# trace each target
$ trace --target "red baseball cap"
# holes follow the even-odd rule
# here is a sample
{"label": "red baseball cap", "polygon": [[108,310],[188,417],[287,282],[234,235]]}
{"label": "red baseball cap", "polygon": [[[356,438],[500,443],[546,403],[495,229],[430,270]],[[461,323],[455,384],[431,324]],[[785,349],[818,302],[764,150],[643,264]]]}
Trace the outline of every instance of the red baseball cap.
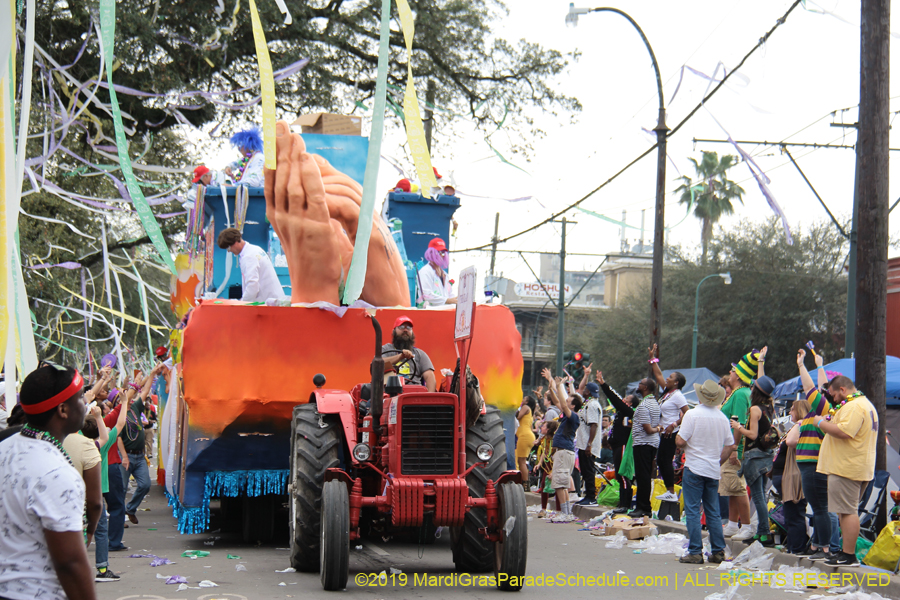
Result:
{"label": "red baseball cap", "polygon": [[443,251],[447,250],[446,246],[444,242],[441,238],[434,238],[429,242],[428,247],[434,249],[438,251]]}
{"label": "red baseball cap", "polygon": [[401,189],[405,192],[410,192],[411,188],[411,182],[407,179],[404,178],[399,180],[395,186],[395,189]]}
{"label": "red baseball cap", "polygon": [[407,323],[411,326],[413,326],[413,322],[408,316],[404,315],[398,317],[395,322],[393,328],[395,329],[403,324]]}
{"label": "red baseball cap", "polygon": [[203,165],[200,165],[194,169],[194,177],[191,183],[195,183],[199,182],[200,178],[204,175],[210,172],[210,169]]}

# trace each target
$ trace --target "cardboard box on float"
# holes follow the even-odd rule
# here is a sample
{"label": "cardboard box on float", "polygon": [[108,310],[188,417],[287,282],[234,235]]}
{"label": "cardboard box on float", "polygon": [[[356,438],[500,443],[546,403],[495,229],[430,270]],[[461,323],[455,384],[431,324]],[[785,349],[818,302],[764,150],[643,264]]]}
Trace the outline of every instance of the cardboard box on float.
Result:
{"label": "cardboard box on float", "polygon": [[291,124],[294,126],[301,126],[303,133],[333,135],[350,135],[361,136],[361,130],[362,118],[357,116],[352,116],[329,113],[318,112],[300,116]]}

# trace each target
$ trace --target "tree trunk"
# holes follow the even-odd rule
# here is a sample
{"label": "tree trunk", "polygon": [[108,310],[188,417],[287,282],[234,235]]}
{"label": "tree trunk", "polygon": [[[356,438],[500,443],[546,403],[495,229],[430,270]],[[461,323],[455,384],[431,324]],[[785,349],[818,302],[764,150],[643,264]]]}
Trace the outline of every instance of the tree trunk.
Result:
{"label": "tree trunk", "polygon": [[708,247],[712,232],[712,222],[708,217],[702,219],[701,241],[702,243],[701,266],[706,266],[707,262]]}
{"label": "tree trunk", "polygon": [[[879,419],[876,462],[876,469],[885,469],[886,462],[885,445],[886,289],[888,242],[889,90],[890,0],[861,0],[860,96],[857,153],[858,243],[857,247],[856,358],[856,384],[868,397],[876,408]],[[878,528],[883,527],[885,520],[883,506],[879,511]]]}

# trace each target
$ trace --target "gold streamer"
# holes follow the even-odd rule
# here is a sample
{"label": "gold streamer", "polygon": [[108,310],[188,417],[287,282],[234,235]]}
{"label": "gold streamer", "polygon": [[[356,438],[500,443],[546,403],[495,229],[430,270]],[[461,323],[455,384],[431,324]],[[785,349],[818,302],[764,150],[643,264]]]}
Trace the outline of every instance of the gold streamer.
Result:
{"label": "gold streamer", "polygon": [[404,99],[405,122],[410,150],[418,174],[421,187],[421,193],[425,198],[430,198],[430,188],[438,185],[432,166],[420,112],[413,76],[412,65],[413,54],[412,45],[415,28],[414,18],[407,0],[397,0],[398,11],[408,53],[407,65],[408,69],[408,76]]}
{"label": "gold streamer", "polygon": [[265,168],[272,170],[276,170],[276,152],[275,129],[276,124],[274,76],[264,32],[262,28],[256,5],[255,0],[249,0],[253,34],[256,48],[258,65],[260,74],[262,112],[263,116],[263,133]]}

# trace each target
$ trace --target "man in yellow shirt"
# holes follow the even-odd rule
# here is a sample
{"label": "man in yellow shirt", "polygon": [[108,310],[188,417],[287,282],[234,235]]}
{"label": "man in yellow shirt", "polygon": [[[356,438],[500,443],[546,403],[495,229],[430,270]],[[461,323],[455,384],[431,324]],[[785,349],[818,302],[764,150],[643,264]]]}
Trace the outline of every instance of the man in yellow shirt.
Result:
{"label": "man in yellow shirt", "polygon": [[876,449],[879,422],[876,409],[862,393],[857,390],[852,380],[844,376],[837,376],[829,382],[828,390],[833,398],[832,405],[836,407],[833,413],[819,418],[815,425],[826,434],[821,445],[817,471],[828,475],[828,508],[839,515],[843,546],[843,551],[834,554],[825,564],[831,566],[855,566],[859,564],[855,554],[856,543],[859,531],[858,505],[868,484],[874,477]]}

